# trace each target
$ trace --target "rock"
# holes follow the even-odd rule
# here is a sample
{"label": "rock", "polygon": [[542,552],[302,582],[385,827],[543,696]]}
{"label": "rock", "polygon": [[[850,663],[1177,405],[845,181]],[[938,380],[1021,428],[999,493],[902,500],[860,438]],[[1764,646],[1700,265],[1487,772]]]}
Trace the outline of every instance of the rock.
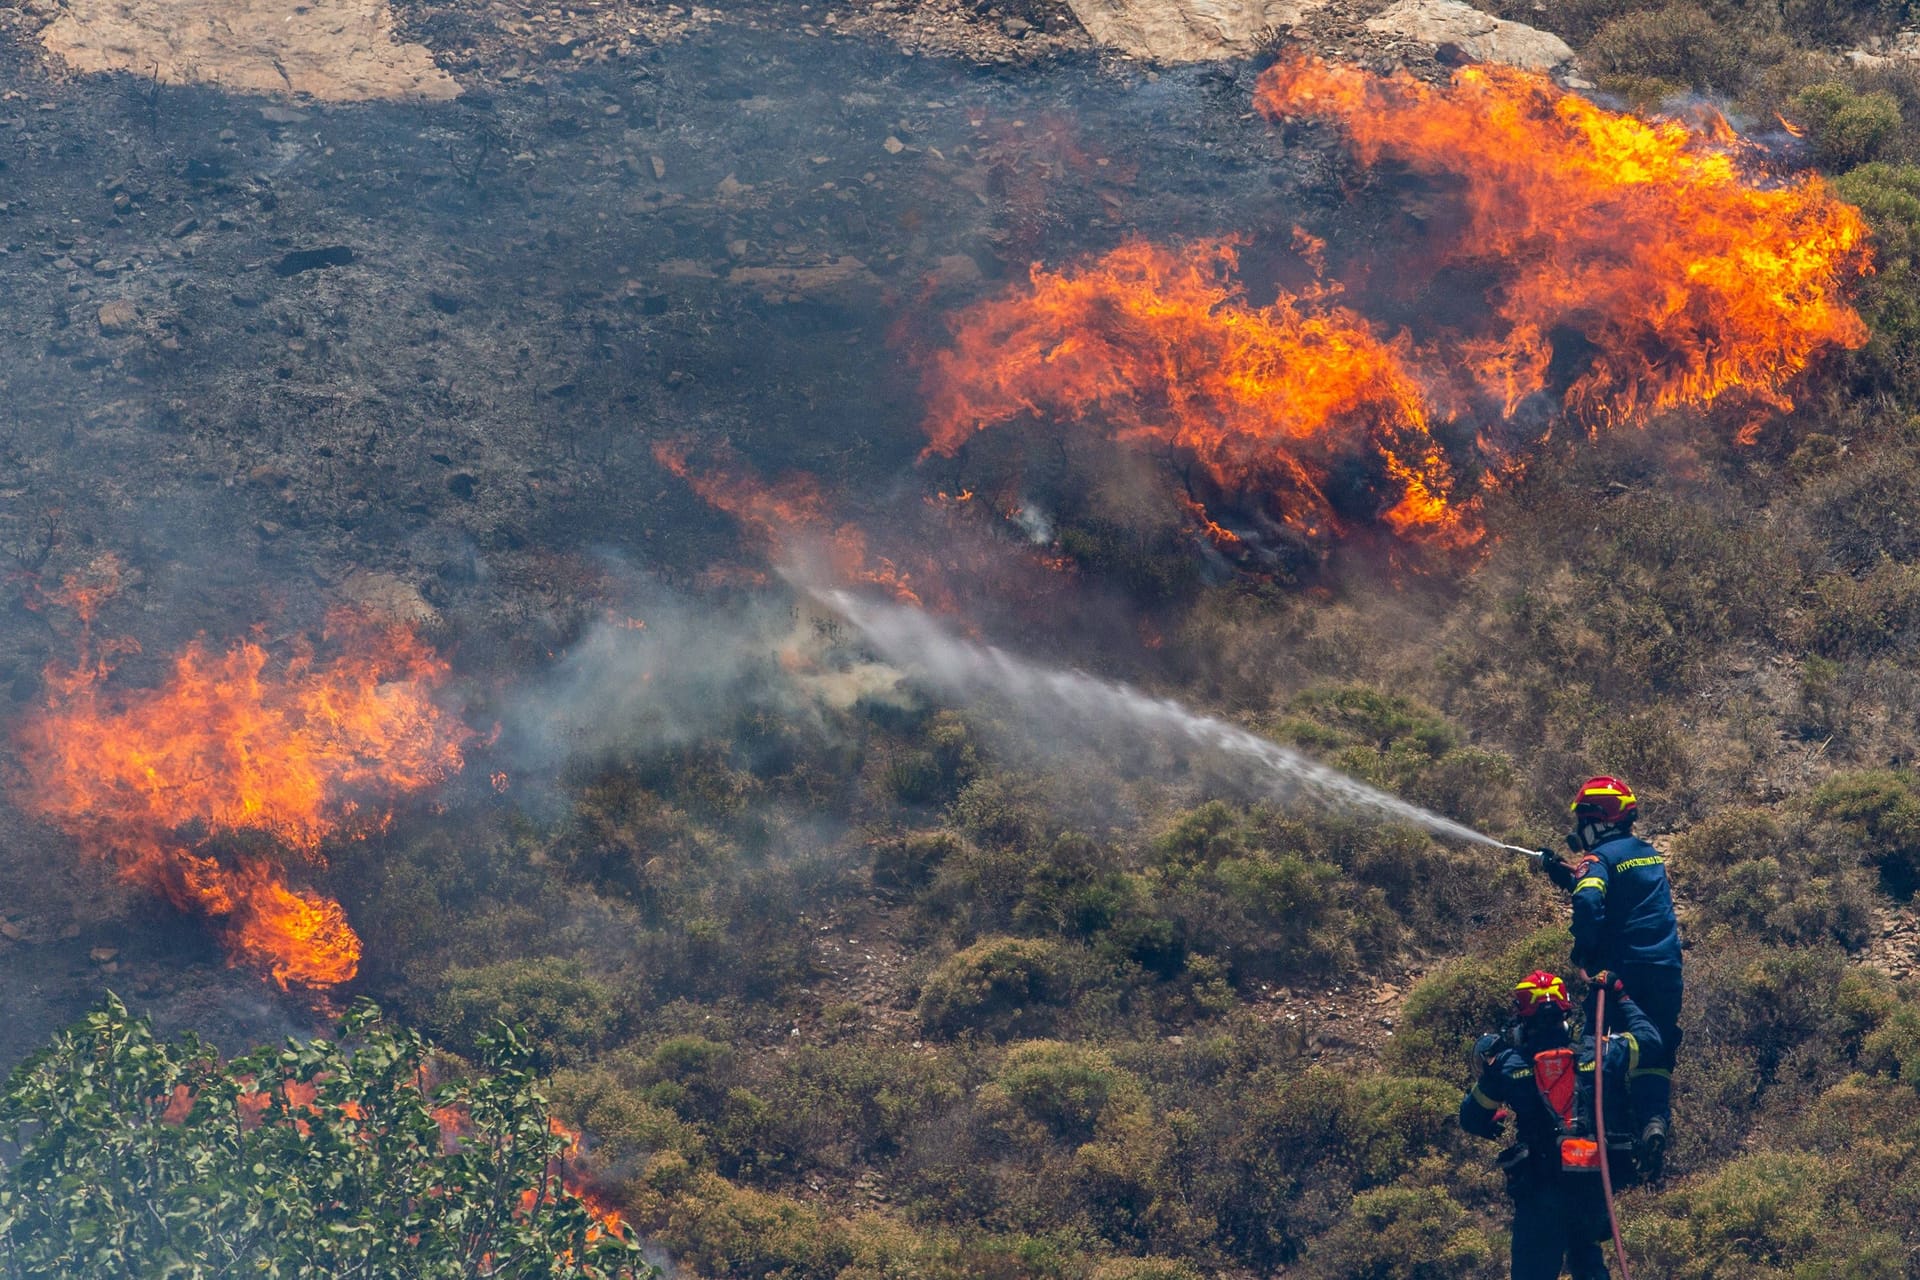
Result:
{"label": "rock", "polygon": [[341,582],[341,592],[349,600],[369,614],[393,622],[431,627],[439,625],[440,615],[414,585],[390,573],[365,570],[356,570]]}
{"label": "rock", "polygon": [[89,951],[89,959],[96,964],[105,964],[118,956],[117,948],[109,947],[95,947]]}
{"label": "rock", "polygon": [[944,255],[936,260],[933,268],[926,276],[927,288],[934,293],[944,293],[950,291],[963,291],[976,288],[984,282],[984,273],[974,258],[964,254]]}
{"label": "rock", "polygon": [[1369,31],[1432,46],[1437,51],[1457,51],[1455,60],[1499,63],[1539,71],[1549,71],[1573,62],[1573,50],[1557,36],[1522,24],[1494,17],[1457,0],[1398,0],[1365,24]]}
{"label": "rock", "polygon": [[1848,51],[1843,56],[1856,67],[1871,68],[1920,62],[1920,31],[1902,31],[1892,37],[1870,42],[1867,46]]}
{"label": "rock", "polygon": [[1016,16],[1003,19],[1002,28],[1009,37],[1020,38],[1033,29],[1033,24],[1025,19]]}
{"label": "rock", "polygon": [[1328,0],[1067,0],[1076,18],[1095,41],[1136,57],[1165,62],[1189,62],[1233,58],[1253,53],[1268,32],[1298,24],[1308,13],[1323,7]]}
{"label": "rock", "polygon": [[312,249],[291,251],[285,254],[272,269],[275,275],[285,278],[310,270],[352,264],[357,256],[349,246],[336,245]]}
{"label": "rock", "polygon": [[650,155],[648,159],[655,180],[663,180],[666,172],[666,166],[664,161],[659,155]]}
{"label": "rock", "polygon": [[882,147],[889,155],[898,155],[906,149],[905,144],[896,136],[890,135],[882,142]]}
{"label": "rock", "polygon": [[838,305],[854,305],[870,302],[872,295],[881,288],[881,281],[857,258],[845,257],[829,263],[806,266],[740,267],[731,271],[727,278],[731,283],[759,291],[765,301],[776,304],[807,301]]}
{"label": "rock", "polygon": [[753,189],[752,184],[741,183],[734,174],[729,174],[718,183],[715,189],[717,195],[723,200],[734,200]]}
{"label": "rock", "polygon": [[194,216],[190,216],[174,224],[168,233],[170,238],[178,239],[190,234],[199,228],[200,224],[199,219]]}
{"label": "rock", "polygon": [[260,109],[260,115],[267,123],[287,125],[305,122],[311,118],[309,113],[295,109],[277,106],[267,106]]}
{"label": "rock", "polygon": [[430,49],[398,40],[388,0],[66,0],[59,17],[39,33],[44,46],[78,72],[122,72],[168,84],[196,81],[213,84],[228,92],[307,96],[325,100],[411,99],[449,100],[461,93],[457,82],[436,64]]}
{"label": "rock", "polygon": [[19,941],[24,938],[25,932],[20,926],[11,921],[0,921],[0,936],[12,941]]}
{"label": "rock", "polygon": [[136,305],[129,300],[117,299],[100,306],[97,317],[100,330],[105,335],[114,336],[131,332],[137,328],[139,319]]}

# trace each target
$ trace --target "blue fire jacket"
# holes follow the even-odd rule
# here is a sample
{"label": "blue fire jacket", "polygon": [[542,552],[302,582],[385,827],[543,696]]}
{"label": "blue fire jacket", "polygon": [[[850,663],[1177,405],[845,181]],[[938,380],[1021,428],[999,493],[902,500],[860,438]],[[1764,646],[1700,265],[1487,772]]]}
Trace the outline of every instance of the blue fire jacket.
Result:
{"label": "blue fire jacket", "polygon": [[1600,845],[1583,858],[1577,868],[1572,903],[1573,962],[1590,972],[1626,969],[1631,966],[1681,967],[1682,961],[1678,924],[1666,872],[1666,858],[1647,842],[1627,834]]}

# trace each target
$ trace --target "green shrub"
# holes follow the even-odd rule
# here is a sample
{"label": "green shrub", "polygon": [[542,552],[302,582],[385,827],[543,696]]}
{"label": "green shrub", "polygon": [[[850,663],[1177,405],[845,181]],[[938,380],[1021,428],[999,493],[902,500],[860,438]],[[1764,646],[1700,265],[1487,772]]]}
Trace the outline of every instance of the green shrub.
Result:
{"label": "green shrub", "polygon": [[872,869],[874,883],[879,887],[912,891],[923,888],[932,881],[939,868],[949,857],[963,849],[964,843],[956,833],[945,830],[911,832],[874,842]]}
{"label": "green shrub", "polygon": [[1896,137],[1902,125],[1900,106],[1892,94],[1884,91],[1860,93],[1841,83],[1825,82],[1802,89],[1789,102],[1790,111],[1808,127],[1820,164],[1838,172],[1877,159],[1889,141]]}
{"label": "green shrub", "polygon": [[1034,1041],[1012,1046],[995,1079],[1025,1115],[1053,1131],[1060,1138],[1077,1143],[1089,1140],[1110,1103],[1138,1107],[1141,1097],[1138,1083],[1098,1049],[1054,1041]]}
{"label": "green shrub", "polygon": [[1920,565],[1883,560],[1864,575],[1826,574],[1812,582],[1813,597],[1807,607],[1807,623],[1811,647],[1829,659],[1842,659],[1870,656],[1889,650],[1905,651],[1911,646],[1916,627],[1920,627]]}
{"label": "green shrub", "polygon": [[1720,813],[1701,821],[1675,839],[1672,850],[1677,870],[1682,867],[1696,913],[1691,924],[1724,927],[1745,938],[1788,944],[1837,943],[1857,950],[1866,943],[1871,926],[1871,892],[1854,862],[1813,839],[1804,830],[1790,829],[1772,816],[1741,810]]}
{"label": "green shrub", "polygon": [[1581,51],[1583,59],[1602,76],[1653,77],[1698,90],[1734,93],[1768,53],[1732,36],[1704,9],[1692,3],[1675,3],[1662,8],[1626,14],[1603,23]]}
{"label": "green shrub", "polygon": [[[1842,175],[1835,184],[1842,197],[1862,210],[1873,232],[1875,272],[1859,289],[1861,311],[1868,321],[1871,336],[1865,349],[1856,358],[1864,374],[1876,385],[1904,396],[1909,406],[1920,393],[1920,353],[1916,353],[1916,339],[1920,339],[1920,275],[1916,275],[1915,255],[1920,246],[1920,166],[1874,162]],[[1900,559],[1912,558],[1912,550],[1890,552]],[[1869,561],[1877,553],[1869,547],[1865,556]],[[1905,543],[1914,541],[1910,532]]]}
{"label": "green shrub", "polygon": [[1440,1189],[1389,1187],[1365,1191],[1355,1197],[1339,1224],[1310,1243],[1297,1273],[1307,1280],[1462,1280],[1479,1274],[1500,1252],[1495,1241],[1476,1220]]}
{"label": "green shrub", "polygon": [[1906,770],[1876,770],[1835,777],[1816,790],[1809,804],[1814,815],[1831,822],[1853,843],[1858,854],[1870,865],[1877,867],[1886,885],[1897,894],[1911,894],[1920,883],[1920,794],[1915,776]]}
{"label": "green shrub", "polygon": [[1737,1157],[1711,1176],[1678,1186],[1657,1204],[1658,1217],[1630,1228],[1630,1240],[1642,1259],[1636,1264],[1671,1280],[1715,1280],[1719,1277],[1746,1276],[1785,1280],[1789,1277],[1848,1277],[1852,1280],[1895,1280],[1905,1274],[1905,1248],[1889,1232],[1869,1230],[1847,1196],[1837,1193],[1834,1167],[1819,1157],[1805,1154],[1764,1152]]}
{"label": "green shrub", "polygon": [[479,968],[452,967],[443,975],[444,988],[433,1005],[436,1034],[464,1053],[501,1024],[525,1028],[545,1066],[575,1063],[614,1041],[622,1029],[621,1001],[613,986],[589,974],[579,961],[549,957],[505,961]]}
{"label": "green shrub", "polygon": [[1045,1032],[1055,1020],[1055,1005],[1070,995],[1069,966],[1064,948],[1047,940],[990,937],[952,955],[935,969],[925,983],[916,1008],[921,1022],[930,1031],[948,1036],[975,1030],[1002,1038]]}
{"label": "green shrub", "polygon": [[1467,1069],[1469,1049],[1478,1035],[1505,1027],[1512,1018],[1511,1005],[1513,986],[1528,973],[1540,968],[1565,975],[1570,937],[1564,928],[1556,926],[1538,931],[1496,957],[1464,957],[1421,979],[1408,994],[1386,1061],[1399,1073],[1449,1080],[1463,1079]]}

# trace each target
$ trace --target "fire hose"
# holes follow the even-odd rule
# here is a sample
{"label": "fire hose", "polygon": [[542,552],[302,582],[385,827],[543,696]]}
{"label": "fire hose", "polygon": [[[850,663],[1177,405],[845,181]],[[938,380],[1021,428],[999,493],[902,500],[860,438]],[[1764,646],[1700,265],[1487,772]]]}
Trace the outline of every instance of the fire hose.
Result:
{"label": "fire hose", "polygon": [[1610,1174],[1608,1133],[1604,1120],[1603,1086],[1605,1071],[1605,1054],[1607,1043],[1605,1029],[1606,991],[1601,985],[1595,993],[1596,998],[1594,1022],[1595,1053],[1594,1070],[1594,1114],[1601,1182],[1616,1257],[1619,1262],[1622,1280],[1631,1280],[1615,1206]]}

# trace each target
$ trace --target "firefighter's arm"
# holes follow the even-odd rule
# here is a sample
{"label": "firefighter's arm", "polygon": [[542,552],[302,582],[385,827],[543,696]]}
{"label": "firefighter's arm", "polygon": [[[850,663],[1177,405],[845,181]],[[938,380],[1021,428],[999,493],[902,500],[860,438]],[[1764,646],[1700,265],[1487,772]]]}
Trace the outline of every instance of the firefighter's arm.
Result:
{"label": "firefighter's arm", "polygon": [[1609,1039],[1606,1065],[1609,1072],[1631,1072],[1637,1069],[1642,1059],[1659,1062],[1663,1044],[1660,1032],[1628,993],[1616,991],[1609,998],[1608,1012],[1610,1025],[1624,1027],[1624,1031]]}
{"label": "firefighter's arm", "polygon": [[1494,1140],[1500,1136],[1505,1115],[1506,1076],[1500,1054],[1486,1057],[1482,1048],[1483,1065],[1477,1082],[1463,1097],[1458,1116],[1460,1126],[1466,1133]]}
{"label": "firefighter's arm", "polygon": [[1571,929],[1574,940],[1572,959],[1582,968],[1598,969],[1605,958],[1602,954],[1605,931],[1609,871],[1605,861],[1589,857],[1579,869],[1573,891]]}

